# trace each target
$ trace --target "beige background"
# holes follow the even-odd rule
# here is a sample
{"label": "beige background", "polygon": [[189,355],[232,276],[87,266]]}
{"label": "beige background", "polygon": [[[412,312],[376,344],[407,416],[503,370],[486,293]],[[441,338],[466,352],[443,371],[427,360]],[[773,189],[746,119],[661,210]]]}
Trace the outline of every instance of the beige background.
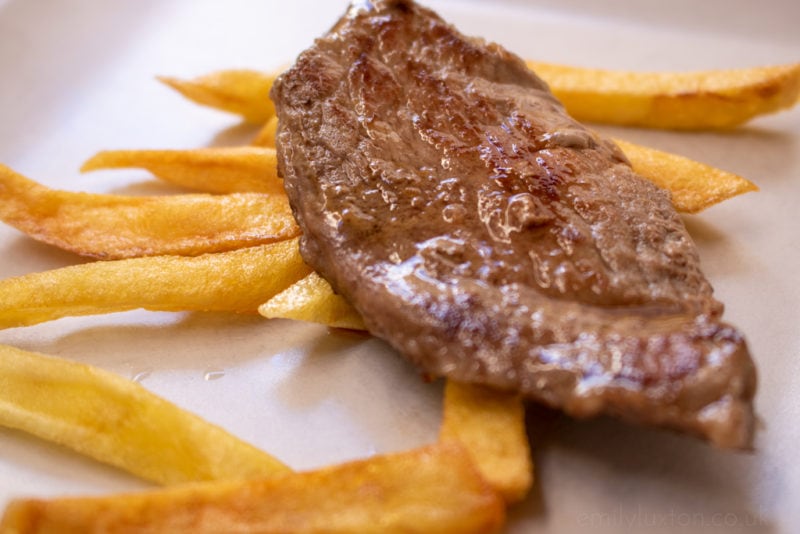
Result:
{"label": "beige background", "polygon": [[[574,422],[556,417],[532,419],[538,481],[535,493],[512,513],[511,532],[795,532],[800,520],[800,468],[797,461],[800,359],[797,217],[800,194],[800,110],[761,119],[736,132],[695,134],[609,129],[612,134],[686,155],[747,176],[763,189],[685,220],[700,249],[705,269],[727,307],[727,319],[743,328],[760,369],[759,413],[763,421],[754,455],[717,451],[691,439],[608,421]],[[272,68],[289,61],[344,10],[344,2],[168,1],[0,0],[0,161],[50,186],[66,189],[142,194],[174,192],[137,171],[81,175],[76,171],[83,160],[101,148],[173,148],[244,143],[255,132],[226,115],[190,105],[152,79],[157,74],[191,76],[226,67]],[[380,452],[404,449],[434,439],[439,418],[440,386],[424,384],[415,372],[377,340],[314,326],[225,315],[160,314],[136,311],[108,316],[67,319],[35,327],[0,331],[0,342],[86,362],[123,374],[303,469]],[[751,2],[688,2],[591,2],[583,0],[486,2],[433,1],[431,5],[466,32],[499,41],[526,57],[585,65],[649,70],[729,67],[800,61],[797,2]],[[0,430],[0,503],[19,496],[100,493],[146,487],[131,477],[12,431]],[[0,278],[73,264],[82,260],[31,241],[9,227],[0,226]]]}

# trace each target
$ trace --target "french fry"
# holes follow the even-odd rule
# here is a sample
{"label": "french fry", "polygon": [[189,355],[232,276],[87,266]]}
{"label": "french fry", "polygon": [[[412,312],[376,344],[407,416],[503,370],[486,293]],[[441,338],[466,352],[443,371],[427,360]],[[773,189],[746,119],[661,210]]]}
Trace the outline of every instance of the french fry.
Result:
{"label": "french fry", "polygon": [[525,408],[519,395],[501,392],[483,387],[446,380],[443,419],[439,439],[444,442],[455,440],[465,447],[485,479],[510,503],[519,501],[527,494],[533,482],[533,467],[528,439],[525,428]]}
{"label": "french fry", "polygon": [[627,72],[575,67],[532,61],[527,65],[544,79],[572,116],[581,121],[641,127],[688,130],[719,129],[736,127],[759,115],[773,113],[796,105],[800,96],[800,63],[775,66],[693,72]]}
{"label": "french fry", "polygon": [[[204,149],[184,151],[158,151],[138,150],[101,152],[84,164],[83,171],[105,168],[134,167],[146,168],[162,179],[187,187],[214,193],[248,192],[284,193],[282,182],[278,177],[274,149],[266,148],[253,148],[266,151],[262,154],[240,153],[238,149]],[[695,213],[737,195],[758,189],[753,183],[737,175],[676,155],[616,139],[618,145],[630,160],[636,172],[660,186],[671,191],[676,210],[689,213]]]}
{"label": "french fry", "polygon": [[69,192],[50,189],[26,178],[0,164],[0,219],[38,240],[85,256],[112,259],[171,254],[192,255],[230,250],[263,244],[296,237],[300,232],[292,217],[287,198],[282,194],[239,193],[221,196],[195,194],[157,197],[137,197]]}
{"label": "french fry", "polygon": [[[776,112],[796,105],[800,96],[800,64],[690,72],[631,72],[584,68],[528,60],[527,65],[546,81],[555,95],[562,101],[570,114],[581,121],[641,127],[693,130],[732,128],[760,115]],[[274,114],[274,109],[259,94],[268,91],[278,72],[266,73],[253,70],[221,70],[189,82],[181,82],[171,79],[171,85],[191,98],[190,93],[236,95],[238,109],[246,110],[252,116],[268,116],[256,122],[264,122]],[[206,98],[192,98],[199,103],[235,112],[225,99]],[[259,92],[250,91],[249,87],[259,87]]]}
{"label": "french fry", "polygon": [[195,257],[163,256],[91,263],[26,275],[0,281],[0,328],[31,325],[63,317],[117,312],[140,308],[158,311],[222,311],[255,313],[259,305],[311,272],[299,255],[296,238],[286,241],[228,252],[202,255]]}
{"label": "french fry", "polygon": [[499,531],[505,520],[504,503],[475,469],[467,453],[457,445],[445,444],[343,464],[310,472],[291,474],[259,480],[194,484],[143,493],[94,498],[66,498],[49,501],[33,500],[14,501],[9,505],[0,524],[1,534],[85,534],[89,533],[120,534],[183,532],[216,534],[224,532],[302,534],[329,533],[351,534],[390,533],[488,534]]}
{"label": "french fry", "polygon": [[330,285],[317,272],[313,272],[304,278],[298,281],[260,306],[258,310],[261,315],[268,318],[283,318],[318,323],[334,327],[362,330],[366,329],[361,317],[349,303],[342,297],[334,293]]}
{"label": "french fry", "polygon": [[83,164],[80,171],[85,172],[104,169],[139,168],[147,170],[160,179],[187,188],[210,193],[256,192],[269,193],[283,193],[283,182],[277,175],[277,162],[274,148],[250,146],[246,147],[204,148],[185,150],[121,150],[101,151]]}
{"label": "french fry", "polygon": [[697,213],[713,205],[743,193],[757,191],[758,187],[748,180],[737,175],[673,154],[616,139],[614,141],[628,158],[635,172],[659,186],[671,192],[672,202],[677,211],[687,213]]}
{"label": "french fry", "polygon": [[0,345],[0,426],[17,429],[70,448],[85,455],[156,483],[169,484],[196,481],[266,477],[289,472],[289,468],[274,458],[198,417],[151,393],[138,384],[98,368]]}
{"label": "french fry", "polygon": [[259,132],[256,137],[251,143],[251,145],[256,146],[270,148],[275,148],[276,144],[275,139],[278,122],[277,117],[273,117],[268,121],[266,122]]}
{"label": "french fry", "polygon": [[240,115],[248,122],[261,123],[266,121],[275,114],[274,106],[268,95],[276,75],[263,73],[258,71],[241,69],[243,70],[222,70],[190,80],[182,80],[171,77],[158,77],[159,80],[181,93],[185,97],[199,104]]}

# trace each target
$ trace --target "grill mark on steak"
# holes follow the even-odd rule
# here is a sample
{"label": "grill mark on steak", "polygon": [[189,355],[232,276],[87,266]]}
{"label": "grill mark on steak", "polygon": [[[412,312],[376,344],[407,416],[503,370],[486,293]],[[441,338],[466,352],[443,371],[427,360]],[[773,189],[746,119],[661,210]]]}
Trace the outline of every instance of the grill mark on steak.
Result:
{"label": "grill mark on steak", "polygon": [[751,447],[755,374],[744,340],[734,328],[719,321],[723,309],[700,270],[697,252],[666,192],[635,174],[618,148],[569,118],[541,80],[518,58],[496,45],[462,36],[432,12],[407,0],[360,2],[276,81],[271,94],[279,113],[278,163],[295,216],[304,233],[300,246],[304,258],[360,311],[369,330],[386,341],[428,373],[515,391],[578,417],[606,414],[699,435],[722,447]]}

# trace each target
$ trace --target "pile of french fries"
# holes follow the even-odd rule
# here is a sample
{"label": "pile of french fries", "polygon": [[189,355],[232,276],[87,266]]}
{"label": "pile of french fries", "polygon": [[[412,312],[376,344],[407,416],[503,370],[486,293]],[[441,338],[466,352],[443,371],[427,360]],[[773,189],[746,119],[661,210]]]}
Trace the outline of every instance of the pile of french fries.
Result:
{"label": "pile of french fries", "polygon": [[[133,494],[89,498],[23,499],[10,503],[0,523],[0,534],[115,532],[369,533],[376,532],[490,533],[502,530],[507,507],[525,497],[533,482],[533,468],[526,431],[524,405],[517,395],[446,381],[443,418],[438,442],[418,449],[297,473],[275,458],[147,391],[139,384],[90,366],[0,346],[0,425],[25,431],[164,486],[160,489]],[[164,77],[163,81],[193,101],[237,114],[263,127],[250,146],[188,150],[125,150],[100,152],[85,163],[83,170],[135,167],[197,193],[157,197],[129,197],[52,190],[0,165],[0,218],[35,239],[100,261],[0,281],[0,328],[26,326],[63,317],[130,310],[258,312],[265,317],[309,321],[347,329],[365,329],[357,312],[301,260],[296,242],[299,234],[276,170],[274,108],[267,95],[276,74],[231,69],[187,81]],[[604,71],[530,62],[578,120],[671,129],[731,128],[757,115],[793,106],[800,95],[800,64],[729,71],[639,74]],[[670,191],[677,210],[693,214],[715,203],[757,188],[744,178],[672,154],[617,141],[637,172]]]}

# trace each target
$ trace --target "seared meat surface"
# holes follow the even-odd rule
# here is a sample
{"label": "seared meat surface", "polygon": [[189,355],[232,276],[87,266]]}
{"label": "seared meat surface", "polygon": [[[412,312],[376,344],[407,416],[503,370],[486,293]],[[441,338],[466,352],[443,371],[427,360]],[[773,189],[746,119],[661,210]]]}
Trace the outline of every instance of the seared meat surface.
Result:
{"label": "seared meat surface", "polygon": [[618,148],[570,118],[542,81],[518,58],[497,45],[463,36],[433,13],[408,0],[360,2],[276,81],[272,93],[279,115],[278,164],[297,220],[303,231],[302,257],[356,307],[372,334],[384,339],[428,373],[517,392],[578,417],[606,414],[703,436],[718,446],[747,448],[752,444],[754,368],[741,333],[720,321],[722,310],[700,269],[696,250],[666,192],[635,174]]}

